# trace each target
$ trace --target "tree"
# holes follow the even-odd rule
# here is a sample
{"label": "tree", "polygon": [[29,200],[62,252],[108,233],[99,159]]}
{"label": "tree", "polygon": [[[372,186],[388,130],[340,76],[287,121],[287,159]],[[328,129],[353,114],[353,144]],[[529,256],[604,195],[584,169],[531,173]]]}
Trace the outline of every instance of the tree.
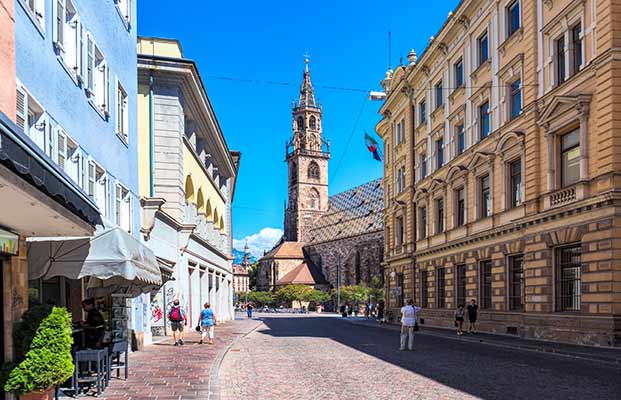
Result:
{"label": "tree", "polygon": [[330,295],[327,293],[319,290],[313,289],[312,291],[308,292],[305,296],[303,300],[308,302],[310,303],[311,302],[316,304],[320,304],[326,302],[330,300]]}
{"label": "tree", "polygon": [[384,299],[384,290],[383,285],[380,279],[376,276],[375,276],[371,279],[371,283],[369,289],[369,296],[373,298],[372,301],[375,303],[379,302],[379,301]]}
{"label": "tree", "polygon": [[260,263],[256,262],[255,263],[251,265],[248,269],[249,279],[249,284],[250,290],[256,290],[257,286],[257,277],[259,264]]}
{"label": "tree", "polygon": [[268,292],[254,291],[248,292],[248,301],[254,303],[258,306],[263,306],[273,304],[274,300],[272,293]]}
{"label": "tree", "polygon": [[[368,300],[369,292],[369,288],[364,285],[350,285],[341,287],[341,301],[347,303],[351,302],[357,304],[364,303]],[[336,292],[333,290],[333,296],[336,296]]]}
{"label": "tree", "polygon": [[278,290],[275,295],[276,299],[281,303],[290,304],[295,301],[305,301],[306,296],[308,296],[314,289],[306,285],[295,284],[293,285],[287,285]]}

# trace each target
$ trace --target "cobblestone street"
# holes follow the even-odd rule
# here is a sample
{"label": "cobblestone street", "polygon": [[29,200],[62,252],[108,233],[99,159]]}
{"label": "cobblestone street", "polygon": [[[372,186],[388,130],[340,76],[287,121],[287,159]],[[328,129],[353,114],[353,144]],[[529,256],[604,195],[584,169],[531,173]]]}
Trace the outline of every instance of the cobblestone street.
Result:
{"label": "cobblestone street", "polygon": [[475,399],[615,399],[621,391],[620,366],[616,365],[534,352],[501,348],[470,341],[462,341],[423,334],[417,334],[414,353],[397,351],[398,333],[393,330],[354,324],[334,317],[262,315],[263,325],[238,341],[225,356],[218,374],[221,400],[254,399],[266,400],[291,399],[299,400],[312,399]]}
{"label": "cobblestone street", "polygon": [[215,345],[198,345],[199,335],[192,331],[186,336],[185,345],[180,347],[173,347],[171,338],[146,347],[144,351],[132,353],[129,360],[130,366],[130,372],[128,381],[113,378],[110,386],[100,398],[107,400],[136,400],[191,399],[208,399],[210,390],[209,384],[211,368],[218,356],[222,352],[238,337],[247,333],[257,326],[258,321],[238,320],[229,322],[215,329]]}

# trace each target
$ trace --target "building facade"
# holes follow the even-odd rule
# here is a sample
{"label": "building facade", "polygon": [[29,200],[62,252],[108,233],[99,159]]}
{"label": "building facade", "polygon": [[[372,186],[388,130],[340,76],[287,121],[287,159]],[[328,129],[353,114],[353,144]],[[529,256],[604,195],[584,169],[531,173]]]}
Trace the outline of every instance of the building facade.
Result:
{"label": "building facade", "polygon": [[609,346],[621,346],[621,279],[617,208],[618,174],[621,158],[615,151],[620,126],[613,116],[621,109],[621,89],[613,83],[619,80],[621,29],[615,21],[621,13],[621,4],[615,1],[467,0],[460,3],[418,60],[413,51],[408,58],[409,64],[388,72],[383,84],[389,96],[380,111],[383,117],[377,127],[385,146],[386,211],[385,250],[389,309],[395,310],[409,297],[422,306],[421,321],[428,325],[452,327],[453,308],[477,298],[480,309],[479,325],[482,330],[531,338]]}
{"label": "building facade", "polygon": [[[244,267],[240,265],[233,265],[233,292],[238,294],[242,294],[250,292],[249,275],[248,271]],[[241,298],[238,300],[242,300]]]}
{"label": "building facade", "polygon": [[232,218],[231,210],[240,155],[229,150],[195,63],[185,58],[179,41],[155,38],[138,38],[138,129],[140,190],[143,211],[142,228],[143,239],[154,251],[160,262],[169,266],[173,278],[152,299],[151,329],[154,335],[170,334],[165,317],[173,301],[178,298],[187,311],[189,320],[194,321],[207,301],[211,303],[219,321],[233,319]]}

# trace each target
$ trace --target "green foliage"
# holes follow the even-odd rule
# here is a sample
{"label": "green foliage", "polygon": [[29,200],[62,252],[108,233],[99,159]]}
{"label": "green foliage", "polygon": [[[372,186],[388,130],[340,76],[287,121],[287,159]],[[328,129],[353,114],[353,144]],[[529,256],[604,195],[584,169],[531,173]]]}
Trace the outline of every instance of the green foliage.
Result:
{"label": "green foliage", "polygon": [[[341,287],[341,302],[352,303],[358,304],[367,302],[369,297],[369,288],[364,285],[350,285]],[[332,295],[335,299],[337,295],[335,290],[334,289]]]}
{"label": "green foliage", "polygon": [[314,289],[304,295],[303,301],[312,302],[319,304],[326,302],[330,300],[330,296],[328,293],[318,290]]}
{"label": "green foliage", "polygon": [[314,289],[306,285],[295,284],[293,285],[287,285],[278,290],[275,294],[275,298],[281,303],[291,304],[294,301],[305,301],[306,296],[308,296]]}
{"label": "green foliage", "polygon": [[69,314],[65,308],[54,307],[51,312],[40,324],[23,361],[15,368],[11,372],[8,380],[4,387],[6,391],[20,395],[32,392],[41,392],[60,384],[70,378],[74,370],[71,353],[71,346],[73,342],[71,331],[71,322]]}
{"label": "green foliage", "polygon": [[248,293],[248,301],[253,303],[257,306],[271,305],[275,301],[271,292],[252,291]]}
{"label": "green foliage", "polygon": [[369,296],[373,298],[373,300],[372,298],[373,303],[377,303],[379,301],[384,299],[384,289],[381,281],[379,277],[375,276],[371,279],[371,282],[369,288]]}
{"label": "green foliage", "polygon": [[37,330],[41,323],[52,311],[53,306],[47,305],[36,305],[29,308],[22,316],[21,321],[15,324],[13,332],[13,338],[15,349],[16,360],[19,361],[23,360],[30,347]]}
{"label": "green foliage", "polygon": [[256,262],[255,263],[251,265],[248,269],[249,279],[249,286],[252,291],[256,290],[257,284],[257,277],[259,264],[260,263]]}

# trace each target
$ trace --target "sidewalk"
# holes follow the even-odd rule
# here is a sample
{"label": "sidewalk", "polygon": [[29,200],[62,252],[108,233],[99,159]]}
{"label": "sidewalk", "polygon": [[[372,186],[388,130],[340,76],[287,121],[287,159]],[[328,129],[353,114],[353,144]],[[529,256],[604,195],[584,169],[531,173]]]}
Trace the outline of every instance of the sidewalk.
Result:
{"label": "sidewalk", "polygon": [[[542,352],[571,357],[595,361],[601,361],[621,365],[621,349],[576,345],[530,339],[526,339],[505,335],[500,335],[487,333],[465,334],[461,336],[457,336],[454,329],[448,329],[432,327],[421,325],[421,330],[415,334],[420,334],[454,340],[459,340],[467,342],[473,342],[500,347],[531,351]],[[391,324],[378,324],[375,320],[362,317],[349,317],[343,319],[354,324],[382,329],[389,329],[397,332],[401,329],[399,325]]]}
{"label": "sidewalk", "polygon": [[194,331],[186,334],[184,346],[173,347],[172,338],[145,347],[144,351],[131,353],[129,357],[129,379],[125,381],[114,377],[100,398],[108,400],[131,400],[196,399],[206,400],[211,397],[210,382],[212,370],[212,365],[219,363],[223,354],[235,339],[246,334],[256,328],[261,322],[257,320],[240,319],[228,322],[215,328],[215,345],[198,345],[200,335]]}

